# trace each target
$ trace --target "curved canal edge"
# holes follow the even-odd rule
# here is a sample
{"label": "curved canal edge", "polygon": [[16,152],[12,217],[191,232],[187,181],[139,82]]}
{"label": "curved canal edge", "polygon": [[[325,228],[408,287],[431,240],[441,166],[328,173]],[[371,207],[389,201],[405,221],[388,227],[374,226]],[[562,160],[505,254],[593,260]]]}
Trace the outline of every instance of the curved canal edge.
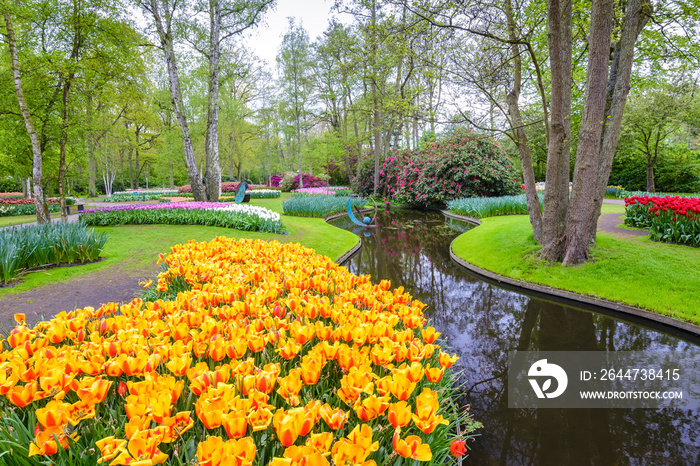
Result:
{"label": "curved canal edge", "polygon": [[[604,299],[581,294],[565,290],[516,279],[499,274],[493,272],[470,263],[460,257],[454,252],[453,244],[461,235],[452,241],[450,245],[450,258],[457,264],[476,276],[495,283],[504,284],[517,290],[533,292],[542,298],[552,297],[571,302],[582,304],[592,308],[604,309],[620,316],[629,315],[644,321],[651,321],[687,332],[700,337],[700,326],[687,322],[682,321],[644,309]],[[459,218],[458,216],[448,215],[450,217]]]}

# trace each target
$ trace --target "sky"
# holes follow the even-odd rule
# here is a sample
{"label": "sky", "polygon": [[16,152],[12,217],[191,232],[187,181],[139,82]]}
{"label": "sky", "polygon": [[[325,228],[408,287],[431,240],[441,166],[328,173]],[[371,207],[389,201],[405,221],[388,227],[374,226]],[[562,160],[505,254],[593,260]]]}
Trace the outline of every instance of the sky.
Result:
{"label": "sky", "polygon": [[263,21],[256,29],[244,42],[257,56],[268,62],[270,69],[274,69],[276,65],[276,58],[278,50],[281,44],[282,38],[288,27],[288,17],[295,17],[297,23],[301,23],[308,32],[310,40],[313,41],[325,31],[332,15],[330,11],[333,5],[334,0],[278,0],[276,9],[266,12]]}

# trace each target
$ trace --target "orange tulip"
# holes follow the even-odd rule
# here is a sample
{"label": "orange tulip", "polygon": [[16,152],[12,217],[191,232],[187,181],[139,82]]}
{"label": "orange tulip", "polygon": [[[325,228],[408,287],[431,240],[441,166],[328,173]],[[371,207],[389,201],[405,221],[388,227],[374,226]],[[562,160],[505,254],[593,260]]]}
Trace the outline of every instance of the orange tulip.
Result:
{"label": "orange tulip", "polygon": [[425,344],[431,344],[435,342],[436,340],[441,334],[440,332],[436,332],[436,329],[432,327],[425,327],[421,332],[422,337]]}
{"label": "orange tulip", "polygon": [[395,397],[400,401],[404,401],[408,399],[411,395],[416,387],[416,383],[411,382],[407,375],[404,372],[398,371],[393,374],[391,383],[389,385],[391,393]]}
{"label": "orange tulip", "polygon": [[13,386],[7,393],[7,398],[15,405],[21,408],[26,406],[33,401],[37,392],[37,386],[36,382],[32,382],[25,385],[24,386],[18,385]]}
{"label": "orange tulip", "polygon": [[194,421],[190,416],[190,410],[185,412],[178,412],[174,417],[167,417],[162,420],[161,425],[168,428],[168,434],[163,438],[163,442],[168,443],[181,438],[182,434],[191,429],[194,425]]}
{"label": "orange tulip", "polygon": [[298,354],[301,349],[301,345],[294,340],[290,338],[286,343],[276,350],[284,359],[289,360],[293,359]]}
{"label": "orange tulip", "polygon": [[[72,434],[71,436],[67,436],[61,427],[53,427],[39,432],[36,436],[33,443],[30,444],[28,454],[29,457],[39,454],[44,455],[54,455],[58,450],[59,443],[63,449],[69,449],[69,439],[77,442],[78,438],[76,434]],[[58,438],[58,444],[56,441]]]}
{"label": "orange tulip", "polygon": [[273,417],[273,425],[276,431],[278,438],[283,446],[288,447],[292,445],[295,442],[299,435],[300,427],[298,418],[295,413],[287,411],[278,410]]}
{"label": "orange tulip", "polygon": [[440,351],[439,356],[439,362],[440,366],[446,369],[449,369],[459,358],[457,355],[451,356],[449,354],[445,353],[442,351]]}
{"label": "orange tulip", "polygon": [[245,412],[239,411],[234,412],[223,415],[223,425],[230,439],[235,439],[241,438],[246,435],[247,427],[247,421]]}
{"label": "orange tulip", "polygon": [[383,414],[389,406],[385,397],[379,398],[374,395],[372,395],[362,400],[358,400],[355,405],[354,408],[357,415],[363,422],[368,422]]}
{"label": "orange tulip", "polygon": [[45,429],[60,427],[68,423],[69,404],[58,401],[50,401],[45,407],[36,410],[35,414],[40,425]]}
{"label": "orange tulip", "polygon": [[391,425],[395,428],[403,427],[407,425],[411,421],[412,417],[411,410],[406,401],[399,401],[399,402],[390,404],[388,408],[387,418]]}
{"label": "orange tulip", "polygon": [[163,453],[157,448],[159,441],[159,437],[148,438],[144,438],[140,436],[134,436],[128,442],[126,450],[121,452],[112,462],[111,465],[138,465],[149,466],[163,463],[168,459],[168,455]]}
{"label": "orange tulip", "polygon": [[333,409],[326,403],[320,408],[320,412],[321,416],[324,420],[330,429],[335,430],[339,430],[343,428],[347,419],[347,414],[341,409]]}
{"label": "orange tulip", "polygon": [[444,369],[439,367],[431,368],[429,364],[425,370],[426,379],[433,383],[437,383],[441,380],[444,373]]}
{"label": "orange tulip", "polygon": [[71,424],[76,425],[81,421],[87,419],[91,419],[95,417],[95,404],[90,401],[83,401],[81,400],[69,406],[68,416]]}
{"label": "orange tulip", "polygon": [[258,409],[251,412],[247,417],[248,423],[255,432],[267,429],[272,421],[273,416],[269,409]]}
{"label": "orange tulip", "polygon": [[432,458],[432,453],[429,444],[423,444],[419,436],[409,436],[404,440],[400,438],[400,428],[397,428],[393,436],[392,443],[394,450],[400,455],[406,458],[410,458],[419,461],[430,461]]}
{"label": "orange tulip", "polygon": [[119,439],[115,439],[114,435],[102,439],[95,442],[96,446],[100,449],[101,457],[98,461],[98,465],[108,461],[112,459],[125,450],[127,444],[127,440]]}

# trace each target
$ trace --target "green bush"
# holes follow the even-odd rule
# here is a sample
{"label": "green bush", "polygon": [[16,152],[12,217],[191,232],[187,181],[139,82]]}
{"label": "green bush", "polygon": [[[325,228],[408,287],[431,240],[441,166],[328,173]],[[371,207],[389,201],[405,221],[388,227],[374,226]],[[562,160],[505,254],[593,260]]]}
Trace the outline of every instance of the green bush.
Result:
{"label": "green bush", "polygon": [[0,193],[17,192],[21,192],[22,188],[20,184],[15,180],[11,178],[4,178],[0,180]]}
{"label": "green bush", "polygon": [[107,240],[107,236],[103,233],[98,233],[86,228],[84,223],[53,223],[41,225],[18,226],[0,229],[0,277],[4,283],[7,283],[23,271],[41,266],[80,263],[96,260],[99,256]]}
{"label": "green bush", "polygon": [[[655,168],[655,187],[657,191],[684,193],[700,192],[700,164],[696,153],[683,149],[664,148],[668,153],[664,156],[660,156]],[[636,153],[631,155],[622,154],[616,155],[609,180],[609,184],[625,186],[629,191],[646,191],[647,187],[646,180],[646,162],[644,157]]]}
{"label": "green bush", "polygon": [[[400,151],[386,158],[381,167],[379,183],[379,193],[385,196],[394,198],[400,203],[406,203],[417,206],[443,205],[450,200],[466,197],[491,197],[517,194],[520,190],[519,176],[506,155],[493,139],[462,129],[456,129],[433,142],[417,152]],[[364,160],[360,171],[360,175],[354,182],[354,190],[361,195],[369,195],[373,190],[373,161],[370,156]]]}
{"label": "green bush", "polygon": [[353,206],[361,207],[365,205],[366,200],[362,198],[351,198],[347,196],[341,197],[330,195],[316,195],[300,193],[293,193],[291,197],[283,202],[283,212],[288,215],[307,217],[324,217],[328,215],[346,210],[349,198]]}
{"label": "green bush", "polygon": [[[524,193],[520,195],[483,198],[462,198],[447,202],[449,210],[454,213],[480,218],[500,215],[521,214],[528,214],[526,197]],[[544,198],[544,193],[537,193],[542,206]]]}

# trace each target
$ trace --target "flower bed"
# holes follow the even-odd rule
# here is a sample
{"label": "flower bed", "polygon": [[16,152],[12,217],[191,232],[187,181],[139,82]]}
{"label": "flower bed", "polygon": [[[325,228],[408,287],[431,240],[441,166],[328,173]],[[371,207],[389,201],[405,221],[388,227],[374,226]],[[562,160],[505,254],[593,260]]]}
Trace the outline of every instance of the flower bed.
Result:
{"label": "flower bed", "polygon": [[[36,214],[35,203],[35,199],[17,198],[0,198],[0,217],[5,216],[34,215]],[[57,212],[60,210],[59,199],[47,199],[47,201],[49,212]]]}
{"label": "flower bed", "polygon": [[[245,194],[250,195],[250,199],[260,199],[279,198],[281,194],[281,190],[271,189],[248,189]],[[226,195],[222,195],[219,199],[220,202],[233,202],[236,196]]]}
{"label": "flower bed", "polygon": [[633,196],[625,198],[626,214],[625,223],[636,227],[649,228],[651,239],[667,242],[686,244],[696,246],[700,246],[700,198],[691,198],[672,196],[664,197],[652,196]]}
{"label": "flower bed", "polygon": [[88,230],[83,223],[51,223],[43,225],[18,226],[0,229],[0,277],[3,283],[7,283],[17,277],[22,271],[42,266],[89,262],[98,258],[107,240],[107,236],[103,233],[95,233],[93,229]]}
{"label": "flower bed", "polygon": [[344,196],[348,196],[353,193],[350,188],[346,187],[338,186],[340,187],[327,187],[305,188],[301,188],[292,190],[293,193],[316,194],[325,195]]}
{"label": "flower bed", "polygon": [[[456,359],[437,346],[438,331],[424,326],[423,305],[386,281],[374,286],[367,276],[356,276],[326,258],[296,244],[217,238],[210,242],[174,246],[151,294],[154,301],[110,304],[63,313],[31,329],[19,324],[4,343],[0,448],[20,459],[30,455],[53,455],[41,461],[61,465],[108,463],[112,464],[293,465],[407,464],[403,457],[444,465],[450,454],[464,455],[464,440],[479,425],[453,403],[454,377],[450,368]],[[183,289],[173,296],[173,288]]]}
{"label": "flower bed", "polygon": [[131,201],[154,200],[159,200],[163,198],[163,197],[172,196],[177,193],[175,191],[165,192],[134,192],[132,193],[118,193],[104,199],[104,202],[127,202]]}
{"label": "flower bed", "polygon": [[105,207],[97,209],[86,209],[82,217],[83,221],[88,225],[100,226],[123,225],[155,224],[200,225],[215,226],[247,231],[256,231],[272,233],[283,233],[285,229],[278,214],[266,208],[255,206],[245,206],[245,209],[218,203],[186,202],[188,203],[167,203]]}
{"label": "flower bed", "polygon": [[324,217],[331,214],[344,211],[347,207],[348,199],[352,199],[352,206],[363,207],[367,201],[362,198],[358,198],[340,197],[332,195],[314,195],[299,193],[293,193],[291,197],[283,202],[282,206],[284,214],[305,217]]}
{"label": "flower bed", "polygon": [[8,192],[6,193],[0,193],[0,198],[20,198],[24,197],[23,193],[19,192]]}
{"label": "flower bed", "polygon": [[[527,203],[525,194],[513,196],[462,198],[447,202],[447,206],[450,211],[459,214],[480,218],[500,215],[523,214],[528,214]],[[541,204],[543,203],[544,193],[538,194]]]}

